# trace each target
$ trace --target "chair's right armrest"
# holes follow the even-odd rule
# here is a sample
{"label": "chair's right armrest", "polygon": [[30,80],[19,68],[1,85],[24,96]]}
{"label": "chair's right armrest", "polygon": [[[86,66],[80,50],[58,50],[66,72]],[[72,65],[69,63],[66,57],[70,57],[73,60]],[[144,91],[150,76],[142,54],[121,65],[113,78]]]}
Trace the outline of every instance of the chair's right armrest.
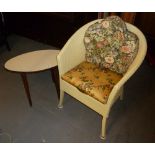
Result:
{"label": "chair's right armrest", "polygon": [[78,32],[72,36],[67,42],[57,57],[59,72],[60,76],[62,75],[80,63],[85,60],[85,49],[83,41],[83,34],[82,34],[79,32]]}
{"label": "chair's right armrest", "polygon": [[73,35],[67,42],[61,51],[57,58],[58,62],[58,64],[59,72],[60,76],[68,71],[80,63],[85,60],[85,52],[86,52],[83,41],[84,36],[85,32],[90,25],[98,21],[98,19],[87,24],[82,27],[77,31],[73,34]]}

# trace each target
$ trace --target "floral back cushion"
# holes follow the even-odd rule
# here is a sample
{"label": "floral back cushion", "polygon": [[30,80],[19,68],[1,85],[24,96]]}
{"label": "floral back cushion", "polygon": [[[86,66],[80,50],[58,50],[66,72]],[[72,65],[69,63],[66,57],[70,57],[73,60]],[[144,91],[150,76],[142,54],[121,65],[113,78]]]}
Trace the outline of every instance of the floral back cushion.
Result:
{"label": "floral back cushion", "polygon": [[97,65],[101,68],[108,68],[111,70],[121,74],[125,73],[133,61],[137,54],[139,43],[138,37],[133,33],[129,31],[128,30],[125,23],[122,19],[117,16],[110,16],[92,25],[86,30],[84,38],[84,42],[86,49],[86,61],[93,63]]}

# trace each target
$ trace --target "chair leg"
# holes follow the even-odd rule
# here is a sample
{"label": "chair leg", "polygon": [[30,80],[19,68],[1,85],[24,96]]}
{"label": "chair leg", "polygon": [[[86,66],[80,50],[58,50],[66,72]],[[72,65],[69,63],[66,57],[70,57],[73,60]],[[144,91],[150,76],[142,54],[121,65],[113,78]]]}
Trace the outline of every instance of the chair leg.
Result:
{"label": "chair leg", "polygon": [[103,117],[102,122],[102,127],[101,134],[100,138],[104,140],[105,140],[106,130],[106,125],[107,117]]}
{"label": "chair leg", "polygon": [[121,88],[120,100],[123,100],[124,92],[124,87]]}
{"label": "chair leg", "polygon": [[64,108],[63,107],[63,103],[64,95],[64,91],[62,90],[60,90],[60,97],[58,107],[60,109]]}

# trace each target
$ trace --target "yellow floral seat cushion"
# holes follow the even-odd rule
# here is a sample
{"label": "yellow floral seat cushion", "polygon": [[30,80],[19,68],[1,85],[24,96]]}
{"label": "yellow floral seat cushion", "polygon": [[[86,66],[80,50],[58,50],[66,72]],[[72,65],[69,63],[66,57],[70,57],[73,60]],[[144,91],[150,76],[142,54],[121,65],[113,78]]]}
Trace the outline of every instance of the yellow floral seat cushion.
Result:
{"label": "yellow floral seat cushion", "polygon": [[103,103],[104,104],[106,103],[109,95],[111,91],[114,86],[122,77],[122,75],[112,71],[108,69],[101,69],[96,65],[92,63],[85,61],[80,64],[63,75],[61,78],[67,82],[73,85],[82,92],[90,96]]}

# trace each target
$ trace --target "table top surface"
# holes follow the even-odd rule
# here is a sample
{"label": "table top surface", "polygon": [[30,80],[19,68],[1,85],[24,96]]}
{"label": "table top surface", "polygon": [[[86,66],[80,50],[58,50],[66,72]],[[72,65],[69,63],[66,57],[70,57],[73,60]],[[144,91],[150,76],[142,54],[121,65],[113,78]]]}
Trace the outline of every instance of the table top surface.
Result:
{"label": "table top surface", "polygon": [[49,49],[51,50],[41,50],[25,53],[17,56],[9,60],[5,63],[5,68],[8,70],[18,72],[33,72],[40,71],[52,68],[56,66],[57,66],[57,58],[56,58],[60,51],[61,50],[55,50]]}

